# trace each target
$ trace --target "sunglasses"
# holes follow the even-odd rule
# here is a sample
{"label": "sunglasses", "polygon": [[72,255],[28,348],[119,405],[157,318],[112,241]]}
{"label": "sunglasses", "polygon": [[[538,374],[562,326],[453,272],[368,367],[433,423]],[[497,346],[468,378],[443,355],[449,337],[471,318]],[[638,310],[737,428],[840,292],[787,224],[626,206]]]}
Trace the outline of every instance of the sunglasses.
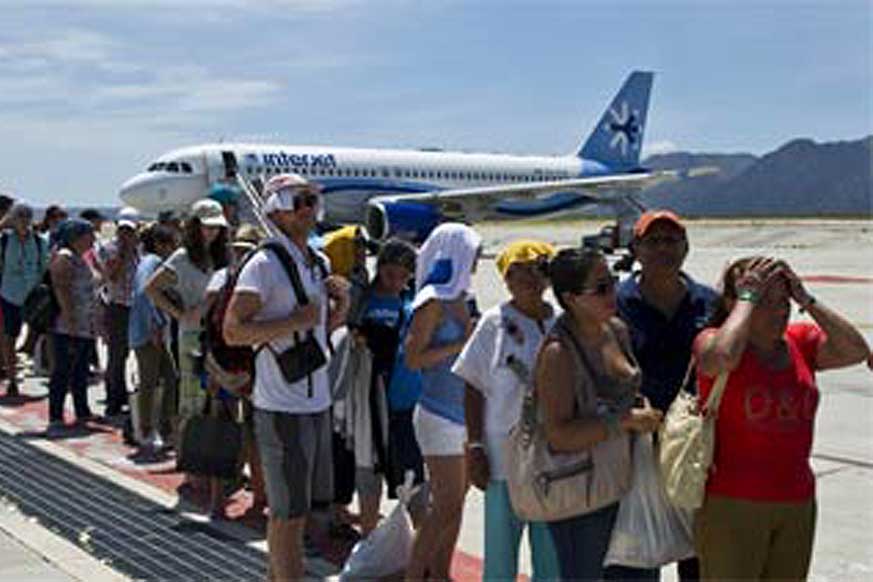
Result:
{"label": "sunglasses", "polygon": [[318,206],[319,198],[317,194],[308,192],[296,194],[293,198],[293,207],[295,211],[298,211],[305,207],[310,208],[314,208]]}
{"label": "sunglasses", "polygon": [[605,296],[613,292],[619,278],[613,275],[608,278],[598,281],[593,287],[583,288],[580,292],[580,294],[586,295]]}

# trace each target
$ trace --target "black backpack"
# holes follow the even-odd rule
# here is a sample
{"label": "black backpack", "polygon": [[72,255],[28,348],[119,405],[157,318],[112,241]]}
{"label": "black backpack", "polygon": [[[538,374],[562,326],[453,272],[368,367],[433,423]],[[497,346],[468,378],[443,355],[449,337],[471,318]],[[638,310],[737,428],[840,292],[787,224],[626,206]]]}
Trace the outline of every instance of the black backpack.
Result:
{"label": "black backpack", "polygon": [[[207,370],[212,369],[213,373],[234,375],[247,374],[250,380],[247,389],[242,392],[250,392],[254,377],[254,360],[258,350],[253,346],[229,346],[223,336],[224,319],[240,273],[251,258],[255,256],[258,250],[270,250],[276,254],[290,279],[293,277],[292,273],[293,265],[287,262],[293,260],[281,244],[274,241],[268,241],[249,253],[242,262],[233,272],[229,272],[223,286],[207,311],[204,324],[203,344],[203,353],[206,359]],[[308,252],[318,267],[323,278],[327,278],[327,269],[322,259],[310,248]]]}

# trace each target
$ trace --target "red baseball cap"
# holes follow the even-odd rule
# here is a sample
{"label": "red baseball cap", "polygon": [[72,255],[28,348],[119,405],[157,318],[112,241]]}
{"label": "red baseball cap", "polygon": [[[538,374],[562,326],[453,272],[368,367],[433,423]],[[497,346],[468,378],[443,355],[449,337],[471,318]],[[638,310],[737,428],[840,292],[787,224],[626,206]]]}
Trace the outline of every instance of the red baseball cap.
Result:
{"label": "red baseball cap", "polygon": [[686,229],[678,215],[671,211],[667,210],[651,210],[643,213],[636,222],[633,230],[635,238],[640,238],[644,237],[653,224],[659,221],[665,221],[672,224],[685,233]]}

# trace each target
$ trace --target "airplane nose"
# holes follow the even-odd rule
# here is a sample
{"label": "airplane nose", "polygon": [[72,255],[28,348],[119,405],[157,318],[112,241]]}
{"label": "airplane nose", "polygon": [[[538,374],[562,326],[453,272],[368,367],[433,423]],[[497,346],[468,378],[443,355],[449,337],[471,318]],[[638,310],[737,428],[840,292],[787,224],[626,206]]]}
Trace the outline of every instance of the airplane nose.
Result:
{"label": "airplane nose", "polygon": [[163,201],[167,198],[167,190],[166,185],[163,180],[152,175],[140,173],[129,179],[122,184],[119,191],[119,197],[125,205],[131,206],[139,210],[144,211],[154,210]]}

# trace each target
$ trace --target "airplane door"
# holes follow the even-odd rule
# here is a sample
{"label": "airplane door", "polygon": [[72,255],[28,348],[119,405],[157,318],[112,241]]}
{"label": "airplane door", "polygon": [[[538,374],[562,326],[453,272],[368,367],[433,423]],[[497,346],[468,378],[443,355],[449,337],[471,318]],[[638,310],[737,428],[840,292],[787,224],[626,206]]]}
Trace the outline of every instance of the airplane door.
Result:
{"label": "airplane door", "polygon": [[222,151],[221,154],[225,170],[224,179],[230,181],[235,181],[238,171],[238,166],[235,154],[231,151]]}

